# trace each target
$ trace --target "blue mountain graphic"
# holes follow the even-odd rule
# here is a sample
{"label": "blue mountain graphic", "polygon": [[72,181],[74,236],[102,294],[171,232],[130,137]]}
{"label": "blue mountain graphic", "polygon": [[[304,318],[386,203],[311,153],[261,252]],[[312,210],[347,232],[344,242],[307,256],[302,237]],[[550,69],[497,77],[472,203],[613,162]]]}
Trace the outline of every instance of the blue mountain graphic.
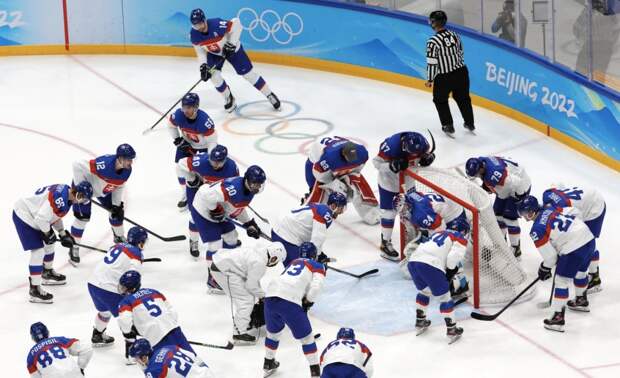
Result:
{"label": "blue mountain graphic", "polygon": [[138,35],[131,37],[135,37],[139,43],[157,44],[178,45],[182,45],[186,46],[190,45],[189,36],[191,25],[188,16],[181,12],[176,12],[169,17],[157,23],[149,25],[146,27],[142,28]]}
{"label": "blue mountain graphic", "polygon": [[592,146],[620,160],[620,154],[616,151],[612,150],[620,139],[620,123],[609,108],[605,107],[599,110],[593,110],[588,112],[578,113],[578,119],[571,118],[571,125],[575,128],[590,136],[591,141],[597,145]]}
{"label": "blue mountain graphic", "polygon": [[422,77],[416,71],[401,61],[399,57],[379,39],[374,39],[365,43],[336,49],[326,52],[317,54],[315,57],[321,59],[333,60],[337,61],[380,69],[416,77]]}
{"label": "blue mountain graphic", "polygon": [[1,37],[0,38],[0,46],[8,46],[17,45],[21,45],[21,43],[8,39]]}
{"label": "blue mountain graphic", "polygon": [[426,69],[425,60],[425,55],[417,51],[411,46],[400,38],[395,38],[388,46],[400,59],[404,63],[416,69],[419,73],[424,74]]}

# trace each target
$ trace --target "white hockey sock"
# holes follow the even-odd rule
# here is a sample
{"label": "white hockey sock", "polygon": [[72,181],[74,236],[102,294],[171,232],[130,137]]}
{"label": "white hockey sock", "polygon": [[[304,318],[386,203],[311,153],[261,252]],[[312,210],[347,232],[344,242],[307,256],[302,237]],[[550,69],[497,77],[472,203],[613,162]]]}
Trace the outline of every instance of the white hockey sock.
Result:
{"label": "white hockey sock", "polygon": [[315,365],[319,363],[319,359],[317,346],[312,332],[311,330],[310,334],[299,340],[302,344],[302,350],[306,357],[310,365]]}
{"label": "white hockey sock", "polygon": [[445,319],[449,319],[451,323],[455,323],[454,310],[454,303],[451,297],[449,292],[448,292],[438,298],[440,302],[440,313]]}
{"label": "white hockey sock", "polygon": [[95,318],[95,324],[94,326],[97,331],[102,332],[106,329],[112,315],[110,312],[106,311],[107,312],[98,312],[98,313]]}
{"label": "white hockey sock", "polygon": [[593,274],[598,272],[599,266],[599,261],[600,255],[598,250],[596,250],[590,262],[589,268],[588,269],[590,274]]}
{"label": "white hockey sock", "polygon": [[41,249],[32,250],[31,253],[29,265],[29,270],[31,282],[32,285],[37,286],[41,285],[42,280],[41,275],[43,270],[44,248],[39,248]]}
{"label": "white hockey sock", "polygon": [[575,276],[573,282],[575,286],[575,292],[576,296],[583,296],[587,289],[588,283],[588,272],[586,271],[578,271]]}
{"label": "white hockey sock", "polygon": [[556,274],[555,280],[555,284],[554,295],[552,301],[552,310],[555,312],[560,312],[565,306],[568,300],[569,292],[568,288],[570,283],[571,283],[571,279]]}
{"label": "white hockey sock", "polygon": [[44,269],[52,269],[55,252],[54,249],[54,245],[45,245],[44,248],[44,256],[43,261]]}
{"label": "white hockey sock", "polygon": [[199,237],[199,233],[196,231],[192,231],[190,230],[189,234],[189,238],[191,242],[198,242]]}
{"label": "white hockey sock", "polygon": [[114,236],[116,236],[125,237],[124,228],[121,224],[120,226],[112,226],[111,225]]}
{"label": "white hockey sock", "polygon": [[416,309],[423,311],[425,313],[430,301],[430,294],[427,290],[423,290],[419,292],[418,293],[416,297]]}
{"label": "white hockey sock", "polygon": [[274,359],[279,345],[279,341],[283,331],[276,333],[271,333],[267,330],[265,340],[265,359]]}

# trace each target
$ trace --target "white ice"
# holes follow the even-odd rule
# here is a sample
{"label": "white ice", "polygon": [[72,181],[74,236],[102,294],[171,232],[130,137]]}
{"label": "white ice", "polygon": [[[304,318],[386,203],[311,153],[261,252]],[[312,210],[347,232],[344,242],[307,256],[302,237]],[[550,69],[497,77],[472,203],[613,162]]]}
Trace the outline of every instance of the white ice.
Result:
{"label": "white ice", "polygon": [[[327,135],[351,136],[367,144],[371,156],[376,155],[380,141],[396,131],[432,129],[438,142],[436,167],[450,167],[462,164],[471,156],[494,154],[508,155],[525,166],[533,180],[533,193],[539,195],[552,181],[595,186],[607,199],[607,218],[599,244],[603,291],[590,297],[592,313],[586,314],[568,312],[564,335],[543,330],[542,321],[550,312],[534,306],[549,297],[550,283],[540,284],[535,298],[506,311],[496,322],[482,322],[470,319],[459,321],[465,332],[461,341],[448,347],[442,323],[418,338],[410,330],[386,337],[359,331],[357,336],[372,349],[377,377],[498,377],[616,377],[620,375],[620,328],[618,322],[620,284],[616,275],[620,262],[613,235],[620,225],[615,211],[620,205],[620,176],[615,172],[525,126],[487,110],[476,107],[477,136],[468,135],[458,127],[455,141],[441,134],[430,93],[359,78],[258,63],[256,68],[281,98],[302,106],[295,120],[273,126],[280,138],[267,137],[266,128],[274,121],[239,119],[223,111],[223,100],[210,83],[198,86],[203,108],[214,118],[222,142],[244,170],[249,163],[264,166],[269,179],[266,189],[251,205],[272,221],[296,205],[306,189],[303,167],[305,157],[298,152],[311,140],[303,135],[319,135],[326,130],[326,122],[307,120],[314,117],[335,125]],[[55,267],[68,276],[68,285],[49,289],[55,296],[52,306],[28,303],[27,279],[29,254],[22,251],[10,217],[14,201],[49,183],[70,183],[72,161],[112,152],[119,143],[132,143],[138,155],[126,194],[126,215],[165,235],[186,234],[187,215],[175,209],[180,192],[174,173],[172,140],[161,123],[151,135],[140,135],[199,77],[196,62],[189,58],[108,56],[55,56],[51,57],[12,57],[0,59],[0,159],[7,168],[0,200],[0,226],[2,241],[0,293],[1,312],[0,335],[4,377],[26,377],[26,355],[32,344],[28,332],[29,324],[40,320],[46,322],[52,334],[79,338],[89,343],[95,311],[85,286],[91,271],[102,254],[82,251],[82,263],[77,269],[67,265],[66,249],[57,248]],[[232,328],[228,299],[205,294],[205,262],[190,259],[187,242],[165,243],[151,238],[145,254],[162,258],[164,263],[147,263],[144,267],[144,285],[161,290],[178,310],[183,331],[190,339],[211,343],[226,343]],[[363,225],[352,209],[335,224],[324,247],[327,253],[338,258],[337,267],[378,266],[389,273],[389,265],[378,256],[379,228]],[[263,348],[262,344],[230,350],[198,349],[219,377],[260,377],[262,372]],[[379,316],[384,324],[413,322],[413,309],[403,313],[387,311],[414,286],[401,285],[374,293],[371,280],[366,282],[367,302],[357,300],[350,310],[360,317]],[[118,341],[111,349],[97,349],[85,375],[89,377],[141,377],[139,368],[124,366],[122,336],[114,319],[108,330]],[[274,114],[262,96],[244,80],[228,70],[224,73],[240,105],[260,101],[243,107],[243,113],[269,119]],[[278,351],[282,377],[309,377],[308,366],[299,345],[287,331]],[[105,248],[112,242],[106,216],[95,207],[82,242]],[[326,323],[312,315],[313,332],[320,332],[319,351],[333,338],[340,324]],[[541,259],[529,240],[525,244],[522,263],[532,278]],[[344,284],[327,286],[332,290],[356,290],[356,283],[328,272],[328,278]],[[375,188],[376,174],[370,163],[363,172]],[[292,103],[285,103],[281,116],[292,110]],[[254,147],[258,143],[272,153],[261,152]],[[457,108],[453,107],[457,125],[461,123]],[[73,219],[70,213],[64,220],[69,228]],[[255,242],[242,236],[246,245]],[[387,309],[377,316],[377,308]]]}

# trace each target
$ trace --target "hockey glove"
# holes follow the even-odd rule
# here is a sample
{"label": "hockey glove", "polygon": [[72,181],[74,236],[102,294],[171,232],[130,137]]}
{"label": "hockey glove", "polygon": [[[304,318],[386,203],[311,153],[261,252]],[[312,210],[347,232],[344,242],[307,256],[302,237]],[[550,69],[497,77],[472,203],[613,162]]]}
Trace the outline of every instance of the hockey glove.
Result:
{"label": "hockey glove", "polygon": [[49,232],[45,233],[43,233],[43,241],[46,245],[50,245],[55,243],[57,241],[57,237],[53,229],[50,229]]}
{"label": "hockey glove", "polygon": [[223,54],[224,58],[228,59],[231,56],[236,52],[236,46],[233,44],[229,42],[227,42],[223,47]]}
{"label": "hockey glove", "polygon": [[176,147],[183,149],[184,149],[191,146],[189,144],[183,137],[176,137],[173,142]]}
{"label": "hockey glove", "polygon": [[216,208],[212,210],[209,211],[209,216],[216,222],[220,222],[224,220],[225,216],[225,211],[223,207],[219,204],[218,204]]}
{"label": "hockey glove", "polygon": [[426,167],[431,165],[435,159],[435,154],[433,153],[429,154],[425,154],[420,158],[419,165],[422,167]]}
{"label": "hockey glove", "polygon": [[250,316],[250,321],[249,326],[252,328],[259,328],[265,325],[264,308],[264,300],[261,298],[254,306]]}
{"label": "hockey glove", "polygon": [[408,161],[405,159],[394,159],[396,160],[392,160],[389,164],[389,167],[392,172],[397,173],[408,168]]}
{"label": "hockey glove", "polygon": [[119,222],[123,222],[124,218],[124,203],[122,202],[121,201],[120,205],[112,205],[111,209],[110,210],[110,215],[113,219],[118,221]]}
{"label": "hockey glove", "polygon": [[206,82],[207,81],[211,78],[211,74],[206,63],[202,63],[200,67],[200,76],[202,80]]}
{"label": "hockey glove", "polygon": [[544,263],[541,263],[541,264],[538,271],[538,276],[541,281],[544,281],[552,277],[551,271],[552,269],[545,266],[544,267]]}
{"label": "hockey glove", "polygon": [[331,261],[331,259],[323,252],[322,252],[318,255],[317,260],[317,262],[322,263],[320,264],[325,264]]}
{"label": "hockey glove", "polygon": [[71,248],[75,245],[75,240],[72,235],[64,230],[60,232],[60,241],[62,246],[67,248]]}
{"label": "hockey glove", "polygon": [[243,224],[243,227],[246,228],[246,232],[249,237],[251,237],[255,239],[259,239],[261,232],[261,231],[254,219],[251,219],[251,220]]}
{"label": "hockey glove", "polygon": [[458,265],[456,268],[450,269],[446,267],[446,277],[449,282],[452,281],[452,280],[457,273],[458,271]]}
{"label": "hockey glove", "polygon": [[191,181],[187,181],[186,183],[187,187],[195,189],[199,188],[203,183],[203,182],[202,178],[198,175],[195,175],[195,178]]}
{"label": "hockey glove", "polygon": [[303,298],[302,299],[302,305],[303,311],[307,313],[312,306],[313,306],[314,302],[312,302],[308,301],[305,297]]}

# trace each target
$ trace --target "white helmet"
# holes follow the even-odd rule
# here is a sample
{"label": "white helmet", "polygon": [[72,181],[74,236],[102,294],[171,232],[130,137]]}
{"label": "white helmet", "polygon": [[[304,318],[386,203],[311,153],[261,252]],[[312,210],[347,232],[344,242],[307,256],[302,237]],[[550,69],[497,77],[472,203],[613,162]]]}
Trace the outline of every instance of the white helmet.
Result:
{"label": "white helmet", "polygon": [[267,266],[272,267],[285,260],[287,254],[285,248],[283,244],[279,242],[274,242],[269,244],[266,248],[267,260]]}

